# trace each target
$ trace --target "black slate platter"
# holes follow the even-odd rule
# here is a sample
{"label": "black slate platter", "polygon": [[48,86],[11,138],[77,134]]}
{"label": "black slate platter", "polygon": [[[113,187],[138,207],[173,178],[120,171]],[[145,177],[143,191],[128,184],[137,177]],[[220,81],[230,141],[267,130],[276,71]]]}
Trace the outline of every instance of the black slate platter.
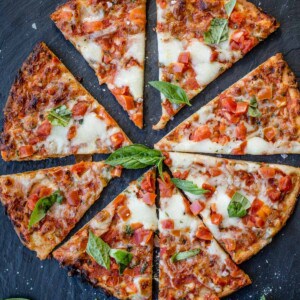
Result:
{"label": "black slate platter", "polygon": [[[253,50],[243,59],[206,88],[193,102],[193,106],[184,108],[163,131],[157,132],[150,128],[159,120],[160,102],[159,94],[146,84],[145,89],[145,130],[139,130],[130,122],[120,106],[116,102],[105,86],[99,86],[93,71],[70,43],[66,41],[49,18],[50,13],[64,0],[0,0],[0,112],[4,107],[10,87],[19,68],[37,42],[45,41],[71,71],[76,76],[83,78],[83,84],[108,111],[116,120],[133,141],[151,146],[182,121],[222,91],[277,52],[281,52],[299,79],[300,73],[300,0],[253,0],[254,3],[273,16],[281,23],[281,28]],[[100,290],[93,288],[79,279],[67,276],[67,271],[60,268],[57,262],[53,260],[39,261],[32,252],[22,246],[9,220],[5,215],[3,207],[0,207],[0,298],[17,297],[25,297],[33,300],[98,299],[114,299]],[[227,298],[239,300],[249,299],[258,300],[263,294],[268,299],[300,299],[300,206],[297,205],[295,212],[288,222],[286,227],[274,238],[273,242],[252,259],[240,266],[252,277],[253,284]],[[135,179],[146,170],[125,171],[120,179],[116,179],[105,189],[100,199],[86,214],[69,236],[80,228],[125,188],[131,180]],[[147,11],[148,16],[146,66],[145,83],[158,78],[156,34],[153,30],[156,23],[155,0],[148,0]],[[6,163],[0,159],[0,175],[9,174],[74,163],[74,157],[54,159],[37,162],[16,162]],[[237,157],[241,159],[286,164],[300,167],[300,155],[277,156],[251,156]],[[157,299],[157,282],[154,281],[154,299]],[[95,155],[94,160],[103,160],[105,156]],[[0,114],[1,126],[3,122],[3,114]]]}

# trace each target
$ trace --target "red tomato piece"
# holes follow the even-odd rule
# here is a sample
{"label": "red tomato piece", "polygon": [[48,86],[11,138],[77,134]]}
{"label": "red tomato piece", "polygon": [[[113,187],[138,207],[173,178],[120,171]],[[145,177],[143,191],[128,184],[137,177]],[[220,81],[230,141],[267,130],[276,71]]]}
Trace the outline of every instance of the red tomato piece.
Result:
{"label": "red tomato piece", "polygon": [[274,188],[272,188],[268,190],[267,193],[268,197],[270,198],[272,202],[276,202],[280,200],[281,196],[281,192],[278,190]]}
{"label": "red tomato piece", "polygon": [[247,133],[247,129],[245,125],[243,124],[245,123],[239,123],[237,126],[235,132],[236,130],[236,138],[240,140],[245,140],[246,138]]}
{"label": "red tomato piece", "polygon": [[141,243],[145,243],[146,244],[152,239],[153,233],[151,230],[145,230],[142,228],[138,228],[140,229],[135,230],[133,239],[134,239],[135,244],[140,245]]}
{"label": "red tomato piece", "polygon": [[87,167],[86,163],[82,162],[81,162],[77,164],[76,164],[71,167],[71,172],[72,172],[78,175],[79,176],[83,175],[86,171]]}
{"label": "red tomato piece", "polygon": [[110,138],[112,145],[114,149],[117,149],[121,147],[125,139],[123,134],[122,132],[118,132],[118,133],[113,134]]}
{"label": "red tomato piece", "polygon": [[223,216],[220,214],[213,212],[210,217],[211,217],[211,222],[216,225],[220,225],[223,219]]}
{"label": "red tomato piece", "polygon": [[151,206],[155,204],[156,194],[154,193],[145,193],[147,194],[143,194],[143,201],[147,204]]}
{"label": "red tomato piece", "polygon": [[118,214],[123,221],[129,220],[127,219],[130,217],[131,213],[129,209],[126,205],[122,205],[124,206],[119,206],[118,209]]}
{"label": "red tomato piece", "polygon": [[29,196],[27,202],[27,206],[28,204],[29,209],[33,211],[35,206],[39,199],[39,196],[37,194],[33,194]]}
{"label": "red tomato piece", "polygon": [[21,158],[25,158],[33,155],[34,151],[32,146],[30,145],[24,145],[26,146],[21,146],[18,150],[20,159]]}
{"label": "red tomato piece", "polygon": [[269,127],[264,129],[264,134],[265,138],[269,141],[271,141],[275,138],[276,134],[276,129],[272,127]]}
{"label": "red tomato piece", "polygon": [[79,117],[83,116],[86,112],[88,108],[89,104],[86,102],[82,102],[84,101],[80,102],[79,102],[74,105],[72,109],[72,116],[75,117]]}
{"label": "red tomato piece", "polygon": [[38,136],[40,140],[44,140],[50,135],[52,127],[51,123],[47,120],[45,121],[38,127],[37,132],[37,136]]}
{"label": "red tomato piece", "polygon": [[276,174],[276,170],[274,168],[266,166],[261,166],[263,167],[260,167],[259,171],[261,175],[265,178],[269,179],[270,178],[274,178]]}
{"label": "red tomato piece", "polygon": [[67,195],[66,199],[69,205],[73,206],[77,206],[81,203],[79,195],[79,191],[77,190],[73,190],[71,191],[67,194]]}
{"label": "red tomato piece", "polygon": [[293,186],[291,177],[288,175],[286,176],[284,176],[279,179],[279,189],[284,192],[288,192],[291,191],[291,190]]}
{"label": "red tomato piece", "polygon": [[206,139],[210,138],[211,134],[211,132],[208,126],[209,125],[202,125],[197,128],[196,129],[192,135],[190,139],[196,142],[199,142]]}
{"label": "red tomato piece", "polygon": [[235,109],[235,114],[241,115],[247,113],[248,109],[248,105],[249,106],[247,102],[243,102],[239,101],[241,102],[237,102],[236,111]]}
{"label": "red tomato piece", "polygon": [[173,63],[172,68],[174,73],[182,73],[184,69],[185,65],[182,63]]}
{"label": "red tomato piece", "polygon": [[179,63],[188,64],[189,62],[190,56],[190,52],[182,52],[179,54],[178,61]]}
{"label": "red tomato piece", "polygon": [[150,193],[154,192],[155,188],[155,181],[153,177],[152,178],[152,173],[147,173],[147,174],[143,179],[141,183],[141,188],[145,191],[149,192]]}
{"label": "red tomato piece", "polygon": [[202,186],[202,188],[208,191],[210,191],[204,194],[204,195],[210,197],[215,191],[216,190],[214,186],[211,186],[211,185],[207,183],[203,183]]}
{"label": "red tomato piece", "polygon": [[162,220],[161,223],[163,229],[174,229],[174,221],[170,219],[164,219],[166,220]]}
{"label": "red tomato piece", "polygon": [[170,179],[170,176],[166,173],[164,173],[164,181],[159,178],[158,179],[160,192],[160,196],[163,197],[171,197],[173,193],[174,186]]}
{"label": "red tomato piece", "polygon": [[205,240],[211,241],[213,238],[213,237],[211,233],[206,227],[200,226],[197,231],[196,233],[196,237],[200,239]]}
{"label": "red tomato piece", "polygon": [[221,107],[227,111],[233,113],[235,113],[236,112],[237,104],[233,97],[226,97],[221,99]]}
{"label": "red tomato piece", "polygon": [[125,110],[130,110],[135,108],[135,104],[134,99],[132,96],[128,95],[116,95],[116,98]]}
{"label": "red tomato piece", "polygon": [[216,177],[222,174],[221,168],[220,170],[218,167],[211,167],[209,170],[209,172],[212,177]]}
{"label": "red tomato piece", "polygon": [[74,125],[69,128],[67,136],[68,140],[72,140],[76,135],[77,131],[77,129],[75,125]]}

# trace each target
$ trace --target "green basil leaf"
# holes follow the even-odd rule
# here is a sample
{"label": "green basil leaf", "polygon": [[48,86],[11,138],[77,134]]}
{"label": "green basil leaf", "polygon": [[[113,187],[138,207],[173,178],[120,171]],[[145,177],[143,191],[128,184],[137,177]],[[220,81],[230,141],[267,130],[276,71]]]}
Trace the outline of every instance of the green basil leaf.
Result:
{"label": "green basil leaf", "polygon": [[227,209],[229,217],[243,217],[247,214],[247,210],[251,207],[251,204],[249,200],[244,196],[238,192],[236,192],[231,199]]}
{"label": "green basil leaf", "polygon": [[57,126],[61,126],[65,127],[69,124],[70,118],[71,120],[72,115],[71,111],[67,109],[68,108],[64,105],[62,105],[60,106],[55,108],[50,111],[48,115],[48,119],[51,123],[52,125]]}
{"label": "green basil leaf", "polygon": [[63,196],[62,196],[60,191],[58,190],[52,194],[46,197],[39,199],[35,205],[34,209],[31,214],[28,227],[29,229],[45,217],[47,212],[56,202],[60,204],[61,204],[63,200]]}
{"label": "green basil leaf", "polygon": [[86,249],[87,254],[91,256],[99,265],[107,269],[108,270],[110,270],[110,259],[109,255],[110,251],[110,246],[106,243],[99,237],[95,236],[92,231],[89,232],[89,236],[88,243]]}
{"label": "green basil leaf", "polygon": [[236,0],[232,0],[228,1],[225,5],[225,9],[228,16],[228,18],[231,14],[236,4]]}
{"label": "green basil leaf", "polygon": [[191,181],[178,179],[179,178],[172,178],[171,180],[175,185],[177,187],[184,191],[188,192],[195,195],[199,195],[207,193],[208,191],[204,189],[200,188],[195,184]]}
{"label": "green basil leaf", "polygon": [[158,162],[157,164],[158,172],[163,181],[164,181],[163,168],[163,163],[164,157],[162,157]]}
{"label": "green basil leaf", "polygon": [[261,113],[258,108],[258,103],[255,97],[253,96],[250,100],[248,111],[248,115],[252,117],[255,117],[256,118],[261,116]]}
{"label": "green basil leaf", "polygon": [[171,258],[171,262],[174,263],[181,260],[184,260],[197,255],[200,253],[200,249],[193,249],[193,250],[182,252],[175,253]]}
{"label": "green basil leaf", "polygon": [[167,82],[161,81],[152,81],[148,83],[161,92],[171,103],[178,104],[186,104],[190,106],[191,106],[190,102],[185,91],[180,87],[176,85]]}
{"label": "green basil leaf", "polygon": [[111,249],[110,252],[110,257],[114,258],[119,266],[119,270],[120,274],[124,274],[123,273],[126,268],[130,263],[133,257],[133,254],[124,250],[115,249]]}
{"label": "green basil leaf", "polygon": [[133,144],[135,145],[126,146],[117,150],[113,153],[106,159],[106,163],[110,165],[115,166],[120,165],[127,169],[137,169],[144,168],[148,166],[158,165],[159,167],[160,162],[164,158],[161,152],[158,150],[151,149],[143,145],[137,144]]}
{"label": "green basil leaf", "polygon": [[210,27],[208,31],[204,33],[204,41],[208,44],[219,44],[220,42],[228,40],[229,34],[228,23],[228,19],[214,18],[211,22]]}

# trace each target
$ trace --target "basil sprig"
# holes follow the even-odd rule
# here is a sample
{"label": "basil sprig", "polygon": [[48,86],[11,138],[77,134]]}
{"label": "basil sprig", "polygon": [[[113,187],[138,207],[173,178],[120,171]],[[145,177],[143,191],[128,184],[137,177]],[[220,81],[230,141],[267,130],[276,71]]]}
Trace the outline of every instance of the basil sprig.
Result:
{"label": "basil sprig", "polygon": [[174,263],[178,261],[187,259],[191,257],[193,257],[199,254],[200,253],[200,249],[195,249],[191,250],[182,252],[175,253],[171,258],[171,262]]}
{"label": "basil sprig", "polygon": [[99,237],[97,237],[91,230],[89,233],[88,245],[87,243],[86,251],[97,263],[108,270],[110,270],[110,257],[114,258],[119,266],[119,271],[121,275],[130,263],[134,255],[124,250],[116,249],[111,249],[110,246]]}
{"label": "basil sprig", "polygon": [[185,91],[180,87],[176,85],[167,82],[161,81],[153,81],[149,82],[149,84],[158,90],[172,103],[180,105],[181,104],[186,104],[189,106],[191,106],[190,102]]}
{"label": "basil sprig", "polygon": [[252,117],[259,118],[257,117],[261,117],[262,114],[261,113],[258,108],[258,103],[255,96],[253,96],[250,100],[248,111],[248,115]]}
{"label": "basil sprig", "polygon": [[62,105],[60,106],[55,108],[50,111],[48,115],[48,119],[51,123],[52,125],[57,126],[61,126],[65,127],[69,124],[70,118],[71,120],[72,115],[71,111],[64,105]]}
{"label": "basil sprig", "polygon": [[204,39],[205,43],[210,44],[219,44],[220,42],[225,41],[228,39],[229,35],[228,20],[226,19],[219,18],[215,18],[210,22],[210,27],[208,31],[204,33]]}
{"label": "basil sprig", "polygon": [[31,214],[28,227],[29,229],[45,217],[48,210],[56,203],[57,203],[61,204],[63,200],[63,196],[62,196],[60,191],[58,190],[52,194],[46,197],[39,199],[35,205],[34,209]]}
{"label": "basil sprig", "polygon": [[172,178],[171,180],[175,185],[177,187],[184,191],[188,192],[195,195],[199,195],[204,194],[208,192],[209,191],[201,188],[200,188],[195,184],[191,181],[178,179],[179,178]]}
{"label": "basil sprig", "polygon": [[119,266],[119,273],[122,274],[126,268],[130,263],[132,261],[133,255],[131,253],[124,250],[115,249],[111,249],[109,255],[110,253],[110,257],[114,258]]}
{"label": "basil sprig", "polygon": [[225,5],[225,9],[228,16],[228,18],[231,14],[236,4],[236,0],[232,0],[228,1]]}
{"label": "basil sprig", "polygon": [[231,199],[231,200],[227,208],[228,213],[229,217],[243,217],[247,214],[247,210],[251,207],[251,204],[249,200],[244,196],[238,192],[236,192]]}
{"label": "basil sprig", "polygon": [[159,173],[162,177],[162,163],[165,158],[159,150],[151,149],[143,145],[139,144],[132,145],[126,146],[117,150],[113,153],[106,159],[106,163],[113,166],[117,166],[120,165],[127,169],[137,169],[144,168],[150,166],[157,165]]}

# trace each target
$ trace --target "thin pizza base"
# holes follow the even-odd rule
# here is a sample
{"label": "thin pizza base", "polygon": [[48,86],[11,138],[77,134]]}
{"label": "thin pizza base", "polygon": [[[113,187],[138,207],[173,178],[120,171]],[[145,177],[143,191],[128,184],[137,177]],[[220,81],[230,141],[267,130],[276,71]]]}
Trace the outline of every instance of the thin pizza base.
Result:
{"label": "thin pizza base", "polygon": [[[153,196],[155,199],[155,170],[151,169],[140,178],[134,181],[105,208],[101,211],[88,223],[81,229],[67,242],[62,246],[53,252],[53,257],[59,261],[61,265],[70,268],[74,274],[80,274],[95,287],[100,287],[119,299],[152,299],[152,293],[153,236],[157,226],[156,210]],[[108,270],[98,264],[86,252],[86,247],[90,230],[98,237],[101,237],[111,248],[127,250],[131,252],[134,256],[131,264],[125,269],[123,275],[119,274],[119,270],[113,258],[111,261],[111,268]],[[129,225],[130,233],[126,232]]]}
{"label": "thin pizza base", "polygon": [[[229,18],[229,39],[217,45],[209,45],[203,42],[204,32],[208,31],[210,23],[213,18],[228,18],[224,6],[225,1],[212,3],[208,2],[198,3],[191,1],[184,2],[180,1],[174,2],[170,0],[166,1],[157,0],[157,30],[159,54],[160,72],[160,80],[169,82],[182,87],[186,92],[189,99],[191,99],[201,92],[205,87],[241,58],[262,40],[266,38],[280,26],[274,18],[264,13],[253,4],[245,0],[238,0],[236,5]],[[162,115],[158,123],[152,127],[156,130],[163,129],[167,123],[184,105],[177,105],[171,103],[162,96]]]}
{"label": "thin pizza base", "polygon": [[[0,177],[0,197],[6,211],[14,226],[14,228],[24,246],[36,252],[39,259],[46,259],[51,251],[62,241],[90,207],[99,197],[103,189],[113,177],[120,176],[122,170],[107,165],[102,162],[83,162],[72,166],[58,167],[10,175],[5,175]],[[28,227],[31,214],[38,199],[42,198],[51,194],[60,189],[63,196],[63,200],[61,204],[56,203],[49,209],[44,218],[30,229]]]}
{"label": "thin pizza base", "polygon": [[[232,154],[237,155],[246,154],[259,155],[287,153],[300,153],[300,105],[298,100],[300,96],[295,75],[284,60],[282,54],[276,54],[223,92],[184,121],[169,133],[156,144],[155,148],[160,150],[182,152]],[[257,118],[249,117],[248,111],[241,115],[229,113],[222,105],[232,102],[223,102],[234,98],[237,104],[240,99],[246,104],[249,112],[249,102],[254,95],[257,99],[258,108],[262,111],[262,116]],[[272,87],[270,99],[261,99]],[[268,112],[272,109],[273,116]],[[281,96],[284,92],[286,96]],[[274,135],[270,135],[274,130]]]}
{"label": "thin pizza base", "polygon": [[[196,196],[186,192],[187,197],[191,202],[196,201],[205,201],[205,208],[199,212],[205,224],[212,232],[214,236],[222,246],[231,256],[234,261],[239,264],[247,260],[254,255],[266,245],[270,243],[275,234],[284,226],[294,209],[300,189],[300,169],[282,165],[257,163],[217,158],[195,154],[177,153],[170,152],[166,154],[168,158],[166,162],[170,168],[174,176],[179,177],[184,175],[185,179],[192,181],[200,187],[205,188],[206,184],[209,188],[214,187],[214,191],[208,198],[204,197]],[[229,218],[227,208],[231,195],[234,191],[238,191],[249,199],[251,206],[247,214],[244,218]],[[278,183],[281,177],[290,176],[291,178],[290,188],[285,192],[279,190]],[[276,170],[276,174],[268,178],[263,177],[262,168],[270,168]],[[221,223],[213,223],[211,215],[213,210],[214,213],[221,214]],[[268,192],[280,192],[279,196],[275,199],[271,199],[272,194]],[[213,174],[216,168],[222,173],[213,176],[207,174]],[[255,240],[251,241],[245,240],[254,234]],[[257,205],[256,198],[260,204],[259,208],[251,207]],[[277,182],[276,187],[271,184],[272,181]],[[242,246],[239,240],[243,240],[243,244],[248,246]],[[221,232],[225,230],[226,235]],[[245,182],[247,182],[247,186],[244,186]],[[246,176],[249,171],[249,177]],[[254,232],[252,228],[256,228]]]}
{"label": "thin pizza base", "polygon": [[[14,160],[37,160],[80,154],[110,153],[122,146],[131,144],[130,140],[118,125],[106,111],[80,84],[49,48],[44,43],[40,43],[34,49],[23,65],[11,89],[4,111],[5,117],[4,130],[1,136],[1,150],[2,158],[7,161]],[[50,110],[65,105],[72,115],[70,120],[66,126],[52,124],[48,119]]]}

